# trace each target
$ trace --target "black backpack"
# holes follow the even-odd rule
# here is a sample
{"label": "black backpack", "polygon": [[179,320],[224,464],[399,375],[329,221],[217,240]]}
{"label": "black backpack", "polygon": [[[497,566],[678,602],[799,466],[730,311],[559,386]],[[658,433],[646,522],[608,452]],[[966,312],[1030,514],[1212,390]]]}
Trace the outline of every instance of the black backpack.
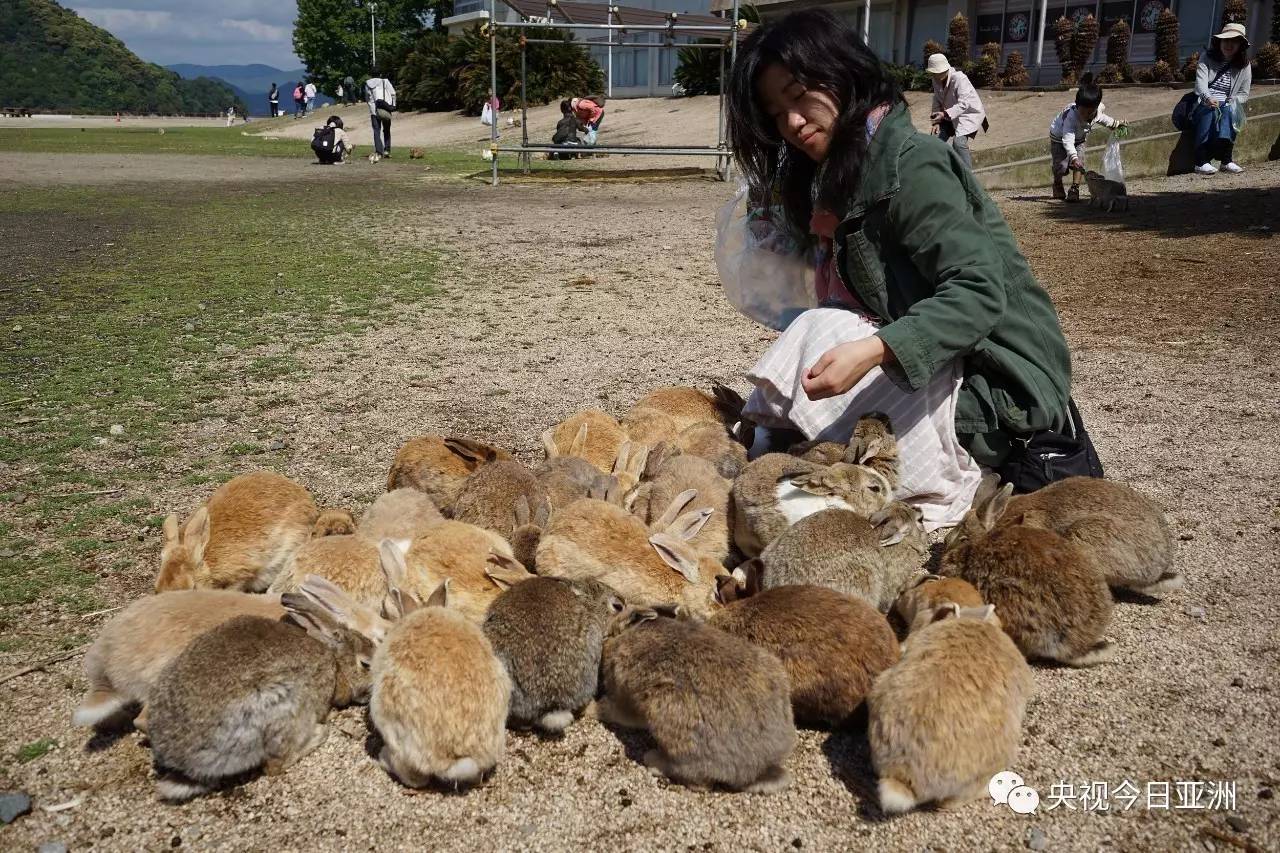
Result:
{"label": "black backpack", "polygon": [[317,157],[323,162],[334,158],[335,135],[335,128],[329,125],[315,129],[311,146]]}

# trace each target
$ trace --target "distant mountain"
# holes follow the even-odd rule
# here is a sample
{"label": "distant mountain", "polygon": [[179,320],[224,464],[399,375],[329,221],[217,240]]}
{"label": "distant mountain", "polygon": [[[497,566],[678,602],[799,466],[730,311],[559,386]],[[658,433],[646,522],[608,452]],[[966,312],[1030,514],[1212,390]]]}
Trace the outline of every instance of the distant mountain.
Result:
{"label": "distant mountain", "polygon": [[[188,80],[203,77],[214,78],[225,82],[235,90],[249,107],[249,114],[255,116],[269,115],[269,103],[267,94],[273,82],[279,87],[281,111],[292,112],[292,89],[299,80],[305,79],[305,69],[282,70],[264,64],[207,66],[183,63],[166,66],[167,69],[175,72]],[[335,101],[337,97],[323,94],[317,100],[320,104],[326,100]]]}
{"label": "distant mountain", "polygon": [[224,112],[230,105],[244,111],[245,105],[225,83],[206,78],[186,79],[155,64],[144,62],[107,31],[87,21],[52,0],[3,0],[0,4],[0,101],[1,105],[108,113],[117,111],[140,113],[185,114]]}

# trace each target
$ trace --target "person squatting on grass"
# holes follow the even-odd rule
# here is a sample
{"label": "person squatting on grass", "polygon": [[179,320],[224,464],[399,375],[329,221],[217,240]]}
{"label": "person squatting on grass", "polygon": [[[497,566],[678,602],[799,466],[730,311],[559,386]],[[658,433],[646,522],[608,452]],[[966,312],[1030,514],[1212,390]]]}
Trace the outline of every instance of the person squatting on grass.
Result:
{"label": "person squatting on grass", "polygon": [[971,141],[984,126],[986,121],[985,110],[977,91],[963,72],[951,66],[945,55],[938,53],[928,57],[927,71],[933,79],[933,93],[930,119],[931,125],[937,128],[939,138],[945,142],[950,141],[957,154],[964,162],[967,167],[972,168],[972,158],[969,146]]}
{"label": "person squatting on grass", "polygon": [[1249,44],[1244,26],[1237,23],[1226,24],[1222,32],[1212,37],[1209,49],[1198,64],[1194,91],[1200,99],[1192,115],[1195,144],[1196,173],[1213,174],[1219,170],[1209,161],[1218,158],[1224,171],[1235,174],[1244,170],[1233,161],[1233,146],[1238,133],[1245,122],[1245,105],[1249,97],[1251,82],[1251,68],[1247,55]]}
{"label": "person squatting on grass", "polygon": [[[1051,163],[1053,179],[1053,198],[1077,203],[1080,199],[1079,183],[1086,169],[1083,160],[1085,143],[1093,124],[1100,124],[1111,129],[1121,128],[1125,123],[1106,114],[1102,99],[1103,91],[1101,86],[1095,83],[1092,73],[1084,73],[1074,100],[1055,117],[1049,128]],[[1063,178],[1069,171],[1073,177],[1069,192],[1064,187]]]}
{"label": "person squatting on grass", "polygon": [[755,386],[743,414],[759,425],[753,455],[782,447],[799,432],[809,439],[848,440],[858,416],[877,410],[888,414],[902,449],[902,476],[897,498],[917,503],[930,529],[957,523],[970,505],[983,466],[998,467],[1037,431],[1064,429],[1069,416],[1070,356],[1053,303],[1033,274],[1003,216],[959,158],[944,142],[915,130],[901,92],[880,61],[848,27],[823,10],[803,10],[757,28],[743,43],[731,78],[728,110],[731,148],[756,199],[778,199],[784,228],[814,256],[818,307],[799,314],[747,375]]}

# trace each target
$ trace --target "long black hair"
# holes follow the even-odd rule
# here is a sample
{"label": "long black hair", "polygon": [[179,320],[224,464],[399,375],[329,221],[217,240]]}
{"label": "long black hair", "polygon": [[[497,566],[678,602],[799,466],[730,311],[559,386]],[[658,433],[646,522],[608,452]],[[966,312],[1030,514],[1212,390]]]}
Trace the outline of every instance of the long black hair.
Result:
{"label": "long black hair", "polygon": [[[865,125],[868,113],[881,104],[897,104],[902,98],[900,89],[878,58],[864,44],[861,37],[828,12],[815,9],[794,12],[773,23],[762,25],[746,39],[739,51],[729,84],[728,127],[730,147],[757,198],[779,190],[790,230],[800,239],[809,241],[808,225],[815,204],[841,215],[860,184],[867,148]],[[825,163],[815,164],[805,153],[786,142],[759,102],[755,86],[762,71],[774,63],[784,66],[805,88],[823,91],[835,100],[839,113],[831,133]]]}
{"label": "long black hair", "polygon": [[[1248,55],[1248,47],[1245,39],[1240,38],[1241,44],[1231,62],[1231,67],[1237,71],[1242,69],[1249,64]],[[1225,57],[1221,50],[1221,39],[1216,37],[1211,38],[1208,56],[1219,64],[1225,62]]]}

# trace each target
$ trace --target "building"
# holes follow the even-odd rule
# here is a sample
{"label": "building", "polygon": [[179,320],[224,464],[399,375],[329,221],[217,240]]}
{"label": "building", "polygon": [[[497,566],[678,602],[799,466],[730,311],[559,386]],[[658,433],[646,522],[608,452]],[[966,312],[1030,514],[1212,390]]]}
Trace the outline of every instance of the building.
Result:
{"label": "building", "polygon": [[[870,9],[868,44],[884,61],[921,66],[924,43],[930,39],[946,44],[949,21],[959,12],[969,20],[971,54],[976,56],[982,44],[998,42],[1005,57],[1014,50],[1021,52],[1028,68],[1035,74],[1035,42],[1041,13],[1045,18],[1041,81],[1049,84],[1059,79],[1060,72],[1054,47],[1053,24],[1060,16],[1079,17],[1092,13],[1099,21],[1101,34],[1094,59],[1099,68],[1105,57],[1106,35],[1117,20],[1126,20],[1131,26],[1130,62],[1138,66],[1154,61],[1156,18],[1169,5],[1180,19],[1181,56],[1202,49],[1219,27],[1225,0],[1038,0],[850,0],[831,2],[822,0],[754,0],[764,22],[797,9],[819,7],[827,9],[862,31],[864,14]],[[1247,0],[1249,15],[1246,26],[1255,49],[1264,42],[1270,27],[1272,0]],[[733,7],[727,0],[712,0],[712,12]]]}
{"label": "building", "polygon": [[[610,30],[581,29],[573,31],[575,39],[584,43],[606,74],[609,98],[670,96],[678,60],[678,45],[696,40],[697,35],[677,35],[672,41],[677,47],[666,47],[667,35],[660,32],[628,31],[622,38],[629,46],[609,48],[602,43],[610,41]],[[545,22],[604,23],[609,19],[608,4],[567,1],[549,9],[546,0],[495,0],[497,20],[511,22],[523,20]],[[670,12],[679,13],[678,23],[682,25],[706,24],[719,27],[728,24],[726,19],[709,15],[710,0],[629,0],[626,6],[618,6],[617,16],[625,23],[653,25],[666,23]],[[451,33],[456,33],[489,19],[490,0],[455,0],[453,15],[442,22]],[[526,31],[530,38],[536,37],[535,31]],[[619,33],[613,30],[615,42]]]}

